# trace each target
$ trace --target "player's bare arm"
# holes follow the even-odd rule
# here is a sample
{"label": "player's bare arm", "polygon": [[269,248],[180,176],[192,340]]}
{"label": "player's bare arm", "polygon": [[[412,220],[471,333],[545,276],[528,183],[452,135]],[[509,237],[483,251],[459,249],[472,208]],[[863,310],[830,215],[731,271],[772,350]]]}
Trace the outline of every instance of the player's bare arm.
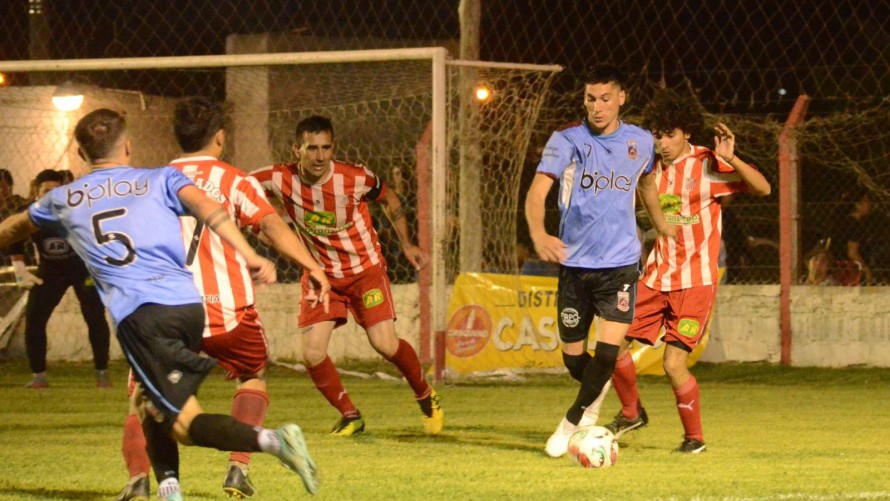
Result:
{"label": "player's bare arm", "polygon": [[247,265],[252,271],[253,279],[259,283],[274,283],[276,279],[276,272],[274,264],[270,261],[258,255],[242,235],[236,225],[228,216],[222,206],[209,197],[201,190],[193,185],[187,185],[178,192],[179,199],[195,217],[209,227],[244,257]]}
{"label": "player's bare arm", "polygon": [[381,202],[385,213],[392,224],[401,245],[403,253],[416,270],[424,268],[428,263],[428,256],[426,252],[421,249],[411,241],[406,220],[404,208],[396,193],[391,190],[387,189]]}
{"label": "player's bare arm", "polygon": [[660,205],[654,172],[642,175],[639,181],[637,189],[643,204],[656,231],[661,235],[673,238],[677,237],[677,230],[676,226],[669,224],[666,220]]}
{"label": "player's bare arm", "polygon": [[546,197],[554,182],[553,179],[541,173],[537,173],[534,178],[526,196],[525,213],[535,251],[541,260],[557,263],[563,262],[566,258],[566,245],[558,238],[548,234],[544,226],[545,204]]}
{"label": "player's bare arm", "polygon": [[306,297],[314,308],[321,301],[325,312],[329,312],[329,300],[330,284],[323,269],[311,254],[300,239],[280,216],[276,214],[267,214],[260,222],[260,235],[265,237],[277,251],[292,261],[300,265],[308,272],[310,279],[310,288]]}
{"label": "player's bare arm", "polygon": [[769,182],[759,171],[749,164],[740,159],[735,153],[735,137],[732,131],[723,123],[718,123],[715,129],[715,146],[714,151],[721,159],[734,168],[748,188],[750,193],[757,196],[766,196],[770,194],[771,190]]}
{"label": "player's bare arm", "polygon": [[24,211],[9,217],[0,223],[0,248],[6,248],[11,245],[26,239],[27,237],[36,232],[38,228],[31,220],[28,211]]}

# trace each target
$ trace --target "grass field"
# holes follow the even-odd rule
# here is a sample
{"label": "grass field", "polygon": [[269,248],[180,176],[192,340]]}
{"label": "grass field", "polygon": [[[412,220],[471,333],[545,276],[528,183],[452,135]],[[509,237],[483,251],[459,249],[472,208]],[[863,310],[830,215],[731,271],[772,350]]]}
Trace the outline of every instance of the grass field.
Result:
{"label": "grass field", "polygon": [[[703,364],[694,369],[701,385],[707,453],[694,457],[670,452],[683,438],[669,385],[663,378],[641,377],[640,389],[651,420],[648,427],[624,436],[618,464],[607,470],[585,470],[544,455],[543,445],[574,396],[575,386],[568,376],[535,376],[522,383],[470,382],[439,387],[446,413],[446,431],[439,437],[424,437],[418,410],[404,382],[344,377],[347,388],[369,423],[364,436],[337,439],[327,434],[337,417],[305,375],[278,367],[271,370],[269,425],[292,421],[302,424],[322,475],[321,499],[342,500],[582,500],[769,500],[890,499],[890,369],[792,369],[760,364],[716,366]],[[127,478],[120,452],[121,427],[126,410],[125,366],[113,364],[115,388],[104,392],[93,387],[92,368],[85,364],[51,364],[49,390],[37,391],[22,388],[29,375],[24,360],[0,363],[0,500],[78,500],[113,499]],[[182,449],[182,482],[187,499],[225,499],[221,488],[227,453],[195,448]],[[307,498],[299,479],[266,455],[255,455],[250,473],[260,491],[254,500],[284,500]],[[217,373],[205,383],[200,396],[206,411],[228,412],[233,387]],[[617,397],[608,396],[602,415],[610,417],[618,410]],[[351,370],[389,370],[384,366],[352,365]]]}

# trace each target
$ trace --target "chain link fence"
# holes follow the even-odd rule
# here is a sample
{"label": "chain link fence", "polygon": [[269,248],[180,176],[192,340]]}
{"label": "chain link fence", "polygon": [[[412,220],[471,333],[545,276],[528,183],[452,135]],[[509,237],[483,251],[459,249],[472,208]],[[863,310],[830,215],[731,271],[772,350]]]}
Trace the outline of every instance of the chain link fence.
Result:
{"label": "chain link fence", "polygon": [[[890,117],[890,3],[841,0],[827,4],[813,0],[779,3],[765,1],[705,3],[629,1],[597,4],[565,0],[542,2],[481,0],[480,59],[527,63],[562,64],[566,69],[557,76],[535,123],[517,182],[509,187],[520,198],[532,177],[539,150],[552,130],[582,116],[581,75],[588,64],[609,59],[627,70],[632,81],[627,117],[631,122],[654,89],[662,85],[691,89],[715,119],[726,121],[738,135],[740,154],[760,168],[775,187],[767,198],[737,197],[727,208],[726,236],[731,265],[729,275],[733,283],[774,283],[778,281],[778,134],[796,98],[804,93],[812,97],[808,116],[798,133],[801,156],[801,248],[804,252],[838,231],[851,207],[849,198],[859,187],[871,194],[874,204],[864,223],[871,230],[861,243],[878,282],[888,283],[888,241],[881,229],[886,224],[890,192],[886,163],[890,148],[885,125]],[[144,0],[114,3],[85,0],[10,0],[0,4],[5,29],[0,36],[0,60],[100,58],[220,54],[231,52],[230,36],[280,32],[296,38],[324,40],[324,46],[299,45],[305,50],[327,50],[357,46],[394,47],[445,45],[458,58],[457,42],[461,36],[460,1],[432,2],[417,0],[299,2],[295,0],[193,0],[173,3]],[[199,94],[226,100],[225,80],[211,74],[170,77],[143,72],[112,75],[113,80],[91,82],[98,87],[143,92],[149,80],[156,94],[171,98]],[[492,267],[509,271],[512,252],[498,249],[480,262],[463,260],[454,267],[473,272]],[[54,74],[9,75],[9,86],[58,85],[74,75]],[[497,223],[514,225],[518,243],[528,243],[519,205],[512,216]],[[344,151],[345,158],[381,165],[381,152],[370,158]],[[351,81],[334,83],[335,92],[371,84]],[[414,146],[395,140],[388,150],[392,154]],[[3,125],[4,143],[12,141],[10,133],[23,125]],[[39,159],[41,167],[58,164],[58,158]],[[22,166],[4,159],[14,176]],[[292,122],[294,115],[280,114],[272,118]],[[252,48],[261,53],[265,48],[261,40]],[[4,101],[4,114],[16,106]]]}

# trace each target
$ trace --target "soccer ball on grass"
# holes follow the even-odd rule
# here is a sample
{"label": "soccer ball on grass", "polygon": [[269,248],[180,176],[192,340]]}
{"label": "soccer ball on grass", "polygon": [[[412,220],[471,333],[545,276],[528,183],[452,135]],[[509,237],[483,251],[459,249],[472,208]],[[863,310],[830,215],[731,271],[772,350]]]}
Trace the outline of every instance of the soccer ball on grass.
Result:
{"label": "soccer ball on grass", "polygon": [[577,429],[569,439],[567,451],[567,455],[572,463],[587,468],[608,468],[617,462],[619,447],[616,439],[611,431],[601,426],[586,426]]}

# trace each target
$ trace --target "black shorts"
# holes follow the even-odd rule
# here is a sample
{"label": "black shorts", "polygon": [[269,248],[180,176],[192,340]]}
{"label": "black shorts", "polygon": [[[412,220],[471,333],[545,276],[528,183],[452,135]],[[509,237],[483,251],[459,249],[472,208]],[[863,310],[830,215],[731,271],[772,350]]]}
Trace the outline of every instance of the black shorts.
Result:
{"label": "black shorts", "polygon": [[566,343],[586,340],[595,314],[606,320],[629,324],[633,323],[637,284],[640,277],[639,267],[637,263],[617,268],[591,269],[561,266],[559,272],[557,305],[559,316],[559,338]]}
{"label": "black shorts", "polygon": [[202,304],[194,304],[173,306],[156,304],[143,304],[119,323],[117,330],[117,336],[123,351],[132,369],[134,379],[141,385],[143,393],[164,416],[164,427],[169,430],[175,422],[183,406],[190,397],[196,394],[199,387],[212,368],[216,365],[216,360],[199,355],[205,321],[205,314]]}

